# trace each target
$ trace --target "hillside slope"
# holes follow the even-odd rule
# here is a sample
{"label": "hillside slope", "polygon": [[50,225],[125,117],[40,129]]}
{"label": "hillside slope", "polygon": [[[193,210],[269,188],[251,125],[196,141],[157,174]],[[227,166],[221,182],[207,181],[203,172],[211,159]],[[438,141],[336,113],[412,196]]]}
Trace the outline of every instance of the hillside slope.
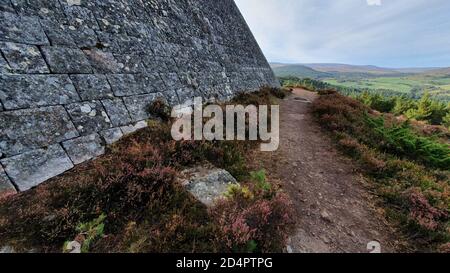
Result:
{"label": "hillside slope", "polygon": [[274,72],[277,77],[281,77],[292,76],[306,78],[315,78],[313,79],[332,77],[332,74],[328,73],[320,72],[306,66],[297,64],[288,64],[290,65],[283,64],[273,63],[275,64],[271,64],[271,66]]}

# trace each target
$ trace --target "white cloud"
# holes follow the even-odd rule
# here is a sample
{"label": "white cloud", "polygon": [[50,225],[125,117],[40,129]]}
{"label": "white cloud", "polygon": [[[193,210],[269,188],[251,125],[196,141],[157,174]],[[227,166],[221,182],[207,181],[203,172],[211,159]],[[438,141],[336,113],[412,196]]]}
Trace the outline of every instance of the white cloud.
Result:
{"label": "white cloud", "polygon": [[381,6],[382,4],[382,0],[366,0],[368,5],[371,6]]}
{"label": "white cloud", "polygon": [[272,61],[299,63],[326,62],[333,62],[359,64],[370,64],[384,66],[450,66],[450,21],[447,16],[450,12],[450,0],[392,0],[388,1],[378,0],[384,8],[376,8],[369,6],[367,0],[320,0],[235,0],[243,14],[268,59]]}

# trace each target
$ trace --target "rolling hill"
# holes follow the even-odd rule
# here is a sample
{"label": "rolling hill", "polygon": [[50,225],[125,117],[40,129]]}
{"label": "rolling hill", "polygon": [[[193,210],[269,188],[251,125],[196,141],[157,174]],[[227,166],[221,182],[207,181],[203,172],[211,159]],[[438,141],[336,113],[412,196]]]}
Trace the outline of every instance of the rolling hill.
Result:
{"label": "rolling hill", "polygon": [[305,66],[321,72],[344,73],[359,73],[378,74],[383,75],[394,74],[398,74],[399,72],[393,69],[385,68],[369,65],[362,66],[360,65],[337,64],[330,63],[326,63],[322,64],[304,64]]}
{"label": "rolling hill", "polygon": [[315,78],[313,79],[328,78],[333,77],[334,75],[330,73],[321,72],[300,64],[286,64],[276,63],[272,63],[270,64],[275,73],[277,77],[281,77],[292,76],[304,78]]}
{"label": "rolling hill", "polygon": [[434,98],[442,101],[450,101],[450,68],[385,68],[369,65],[364,66],[341,64],[289,64],[275,63],[271,65],[277,77],[285,77],[292,76],[300,78],[309,78],[326,82],[331,85],[370,91],[393,91],[392,94],[408,94],[414,97],[419,97],[426,92],[430,93]]}

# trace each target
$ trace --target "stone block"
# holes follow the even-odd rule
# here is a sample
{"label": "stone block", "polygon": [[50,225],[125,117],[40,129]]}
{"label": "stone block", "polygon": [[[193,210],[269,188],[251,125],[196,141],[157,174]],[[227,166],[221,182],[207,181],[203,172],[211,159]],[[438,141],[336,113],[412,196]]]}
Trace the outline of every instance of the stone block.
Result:
{"label": "stone block", "polygon": [[31,16],[37,16],[41,18],[50,18],[53,20],[64,20],[65,16],[59,1],[47,1],[49,0],[44,1],[24,0],[11,0],[12,3],[16,11],[20,14]]}
{"label": "stone block", "polygon": [[76,90],[68,76],[64,75],[0,75],[0,99],[7,110],[35,107],[73,103],[80,100],[80,99]]}
{"label": "stone block", "polygon": [[164,83],[168,90],[178,89],[182,87],[184,87],[183,86],[177,73],[165,73],[160,75]]}
{"label": "stone block", "polygon": [[48,73],[50,72],[37,46],[33,46],[14,43],[0,43],[0,48],[14,73],[28,73],[33,74],[44,73]]}
{"label": "stone block", "polygon": [[0,57],[0,74],[7,74],[12,72],[12,71],[9,65],[6,61],[1,55]]}
{"label": "stone block", "polygon": [[100,133],[106,144],[110,145],[116,142],[122,138],[123,137],[123,133],[121,129],[119,128],[114,128],[106,130],[105,130],[101,132]]}
{"label": "stone block", "polygon": [[8,12],[0,12],[0,22],[2,22],[0,25],[0,39],[1,41],[22,43],[26,44],[41,45],[48,45],[49,42],[40,24],[38,19],[34,17],[22,16],[18,16],[12,13]]}
{"label": "stone block", "polygon": [[90,63],[93,68],[95,73],[100,73],[104,74],[108,73],[115,74],[119,73],[123,70],[124,64],[118,62],[112,53],[102,51],[94,49],[95,50],[84,50],[84,52],[88,58]]}
{"label": "stone block", "polygon": [[92,134],[87,136],[83,136],[69,141],[63,142],[63,146],[70,158],[74,164],[79,164],[104,154],[105,152],[105,148],[103,144],[102,140],[98,134]]}
{"label": "stone block", "polygon": [[164,98],[164,96],[160,93],[153,93],[155,94],[137,95],[139,96],[126,97],[124,98],[124,102],[129,113],[130,113],[132,121],[138,121],[142,120],[149,119],[151,116],[149,112],[149,108],[152,102],[153,102],[158,98]]}
{"label": "stone block", "polygon": [[201,166],[183,171],[178,179],[180,180],[180,184],[184,186],[197,200],[208,206],[212,206],[216,200],[223,198],[228,189],[232,185],[238,185],[236,179],[228,172],[226,170],[213,168],[208,166]]}
{"label": "stone block", "polygon": [[34,150],[14,157],[2,159],[1,162],[9,176],[20,191],[24,191],[36,186],[47,180],[64,172],[72,168],[73,164],[59,143],[43,149]]}
{"label": "stone block", "polygon": [[128,73],[132,73],[136,74],[139,73],[143,73],[145,70],[141,60],[141,56],[130,54],[115,54],[115,57],[117,60],[121,65],[121,72],[126,74]]}
{"label": "stone block", "polygon": [[130,123],[131,121],[128,111],[123,102],[121,98],[118,98],[114,99],[110,99],[102,100],[103,105],[110,119],[112,125],[116,127],[119,126],[123,126]]}
{"label": "stone block", "polygon": [[97,74],[75,74],[70,76],[70,77],[76,88],[80,96],[84,100],[93,100],[109,98],[113,98],[114,96],[111,88],[105,75]]}
{"label": "stone block", "polygon": [[128,96],[147,93],[146,92],[146,91],[143,87],[142,83],[137,80],[135,75],[131,74],[117,74],[115,75],[108,75],[108,80],[115,95],[120,97],[123,96]]}
{"label": "stone block", "polygon": [[43,29],[48,38],[53,46],[62,46],[75,47],[76,44],[74,40],[71,35],[71,33],[70,26],[53,22],[49,20],[43,20],[41,19],[40,21]]}
{"label": "stone block", "polygon": [[78,27],[85,27],[94,30],[99,30],[99,27],[94,15],[90,9],[77,5],[65,5],[64,7],[64,11],[68,19],[68,23],[73,26]]}
{"label": "stone block", "polygon": [[57,46],[53,46],[51,47],[43,47],[42,51],[46,60],[50,67],[52,73],[70,74],[74,74],[78,73],[82,74],[87,73],[92,73],[92,69],[90,64],[86,56],[81,49],[76,49],[72,48]]}
{"label": "stone block", "polygon": [[4,171],[2,166],[0,164],[0,200],[5,197],[16,193],[16,189],[15,188],[11,182],[9,178]]}
{"label": "stone block", "polygon": [[139,121],[139,122],[125,126],[121,127],[121,129],[124,135],[128,135],[133,133],[141,129],[148,127],[148,123],[145,121]]}
{"label": "stone block", "polygon": [[61,106],[47,107],[33,109],[27,109],[21,110],[0,112],[0,152],[8,156],[13,156],[31,150],[40,148],[79,136],[79,135],[62,105]]}
{"label": "stone block", "polygon": [[93,29],[91,29],[86,26],[81,26],[77,28],[73,27],[74,26],[69,26],[69,33],[78,48],[91,48],[96,47],[99,42],[99,40],[96,33]]}
{"label": "stone block", "polygon": [[88,102],[83,102],[71,104],[66,106],[66,108],[76,128],[81,135],[88,135],[102,130],[111,128],[111,122],[100,101],[92,101]]}

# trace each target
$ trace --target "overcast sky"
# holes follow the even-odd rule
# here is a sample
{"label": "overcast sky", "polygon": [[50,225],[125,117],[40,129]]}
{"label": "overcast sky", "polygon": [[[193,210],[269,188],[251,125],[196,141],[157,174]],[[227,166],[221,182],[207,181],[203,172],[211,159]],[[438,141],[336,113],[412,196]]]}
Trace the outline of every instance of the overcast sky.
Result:
{"label": "overcast sky", "polygon": [[389,67],[412,67],[427,66],[450,67],[450,0],[235,0],[269,61],[274,62],[303,63],[329,63],[368,64]]}

